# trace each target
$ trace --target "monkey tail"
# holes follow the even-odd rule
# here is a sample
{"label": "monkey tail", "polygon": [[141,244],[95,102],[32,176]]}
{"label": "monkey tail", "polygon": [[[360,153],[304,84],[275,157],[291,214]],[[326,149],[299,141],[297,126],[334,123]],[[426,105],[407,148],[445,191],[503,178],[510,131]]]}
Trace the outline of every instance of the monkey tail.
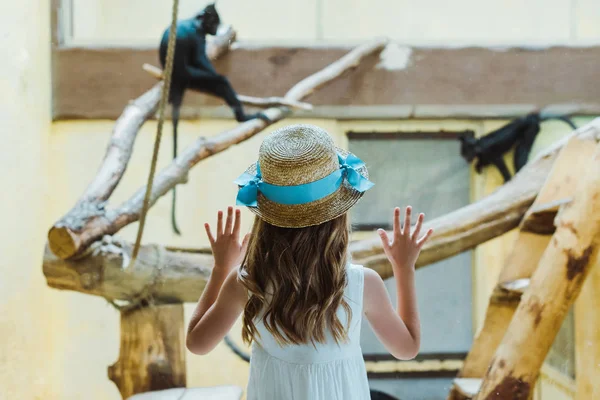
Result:
{"label": "monkey tail", "polygon": [[250,354],[239,347],[237,345],[231,338],[229,333],[224,336],[224,340],[225,344],[229,347],[231,351],[244,361],[249,362],[251,357]]}
{"label": "monkey tail", "polygon": [[[173,102],[172,109],[173,137],[173,159],[177,159],[178,147],[178,126],[180,110],[180,105]],[[178,235],[182,235],[178,227],[176,219],[176,185],[172,190],[172,199],[171,220],[173,231]]]}
{"label": "monkey tail", "polygon": [[547,116],[541,118],[540,121],[545,121],[554,119],[555,120],[559,120],[564,122],[570,126],[574,131],[578,128],[573,122],[571,119],[565,116]]}

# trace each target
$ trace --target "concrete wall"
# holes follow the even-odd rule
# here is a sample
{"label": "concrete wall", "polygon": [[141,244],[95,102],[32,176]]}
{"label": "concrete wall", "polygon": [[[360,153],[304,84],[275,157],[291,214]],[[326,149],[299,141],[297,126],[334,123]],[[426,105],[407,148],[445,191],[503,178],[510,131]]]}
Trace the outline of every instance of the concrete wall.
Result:
{"label": "concrete wall", "polygon": [[[264,42],[354,42],[384,35],[408,45],[440,45],[465,44],[474,45],[531,44],[542,45],[562,43],[581,44],[600,42],[600,8],[595,0],[533,0],[525,2],[514,0],[458,0],[450,2],[445,0],[426,0],[422,1],[398,0],[258,0],[249,1],[229,0],[216,3],[223,21],[235,25],[241,40]],[[76,41],[91,41],[116,44],[123,44],[132,41],[155,44],[169,23],[171,2],[160,0],[73,0],[73,31]],[[209,1],[180,0],[180,17],[187,18],[203,7]]]}

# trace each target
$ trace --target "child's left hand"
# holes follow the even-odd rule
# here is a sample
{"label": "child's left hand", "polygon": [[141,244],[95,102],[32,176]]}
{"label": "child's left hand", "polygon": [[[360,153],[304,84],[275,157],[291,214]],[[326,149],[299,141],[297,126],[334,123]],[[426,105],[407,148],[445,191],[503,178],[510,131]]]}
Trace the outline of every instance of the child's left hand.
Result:
{"label": "child's left hand", "polygon": [[242,262],[247,249],[249,234],[246,234],[241,244],[239,240],[241,216],[240,210],[236,209],[234,218],[233,211],[233,207],[228,207],[226,222],[223,230],[223,212],[219,210],[218,214],[216,238],[212,235],[209,223],[205,223],[205,227],[212,249],[215,262],[214,270],[221,270],[227,274]]}

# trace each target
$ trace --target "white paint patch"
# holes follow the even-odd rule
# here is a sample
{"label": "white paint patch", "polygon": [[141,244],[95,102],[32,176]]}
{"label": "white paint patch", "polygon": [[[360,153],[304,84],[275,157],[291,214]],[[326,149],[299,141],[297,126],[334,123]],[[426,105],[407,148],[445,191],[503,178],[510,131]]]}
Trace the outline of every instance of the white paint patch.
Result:
{"label": "white paint patch", "polygon": [[402,70],[406,69],[410,62],[412,51],[412,47],[402,46],[396,43],[389,43],[385,48],[380,55],[380,61],[375,68],[384,69],[392,71],[395,70]]}

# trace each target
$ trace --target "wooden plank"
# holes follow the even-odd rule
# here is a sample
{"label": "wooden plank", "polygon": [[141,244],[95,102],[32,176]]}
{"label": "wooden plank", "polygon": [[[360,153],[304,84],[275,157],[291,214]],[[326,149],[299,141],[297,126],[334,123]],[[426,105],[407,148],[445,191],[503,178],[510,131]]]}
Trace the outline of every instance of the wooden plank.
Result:
{"label": "wooden plank", "polygon": [[[600,46],[582,47],[551,47],[539,49],[510,48],[506,49],[476,48],[412,48],[405,52],[409,55],[403,69],[387,69],[380,66],[380,55],[373,55],[353,71],[306,99],[315,106],[315,110],[295,115],[318,115],[322,117],[351,118],[345,110],[350,106],[360,110],[361,119],[374,115],[379,118],[434,117],[487,117],[520,115],[535,108],[552,107],[558,111],[585,114],[600,114],[600,82],[597,78],[596,67],[600,59]],[[94,48],[60,47],[53,51],[53,114],[55,119],[86,118],[101,118],[116,119],[129,100],[137,97],[153,85],[155,80],[141,69],[144,63],[158,64],[157,50],[153,48]],[[215,63],[217,70],[229,77],[235,89],[241,94],[258,97],[281,96],[297,81],[317,71],[347,53],[350,47],[253,47],[241,44]],[[220,100],[196,93],[189,93],[181,113],[183,118],[196,118],[200,116],[232,117],[231,113]]]}
{"label": "wooden plank", "polygon": [[577,400],[600,399],[600,294],[600,265],[598,262],[590,272],[575,305],[575,333],[576,355],[576,372]]}

